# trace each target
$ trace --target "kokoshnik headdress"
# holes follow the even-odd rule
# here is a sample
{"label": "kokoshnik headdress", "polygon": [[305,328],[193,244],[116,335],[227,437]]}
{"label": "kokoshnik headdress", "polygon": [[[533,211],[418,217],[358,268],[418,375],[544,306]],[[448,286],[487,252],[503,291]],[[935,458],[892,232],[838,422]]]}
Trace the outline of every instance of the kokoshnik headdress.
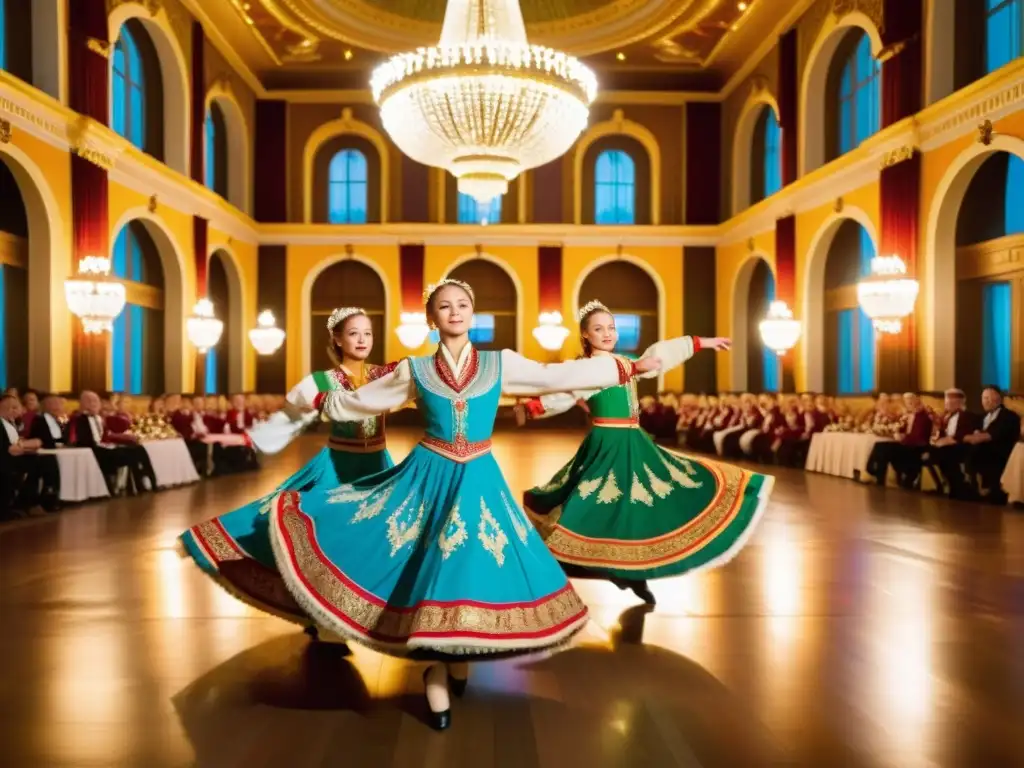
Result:
{"label": "kokoshnik headdress", "polygon": [[580,322],[590,314],[596,311],[611,312],[603,303],[598,300],[592,300],[580,308],[580,309],[577,315],[577,321]]}
{"label": "kokoshnik headdress", "polygon": [[334,310],[328,320],[326,326],[329,333],[333,334],[335,328],[344,323],[349,317],[357,315],[366,315],[365,311],[361,308],[355,307],[342,307]]}
{"label": "kokoshnik headdress", "polygon": [[423,294],[424,307],[428,306],[433,295],[440,289],[448,285],[453,285],[459,287],[469,295],[471,301],[475,306],[475,295],[473,289],[469,284],[459,280],[450,278],[445,278],[434,284],[429,284]]}

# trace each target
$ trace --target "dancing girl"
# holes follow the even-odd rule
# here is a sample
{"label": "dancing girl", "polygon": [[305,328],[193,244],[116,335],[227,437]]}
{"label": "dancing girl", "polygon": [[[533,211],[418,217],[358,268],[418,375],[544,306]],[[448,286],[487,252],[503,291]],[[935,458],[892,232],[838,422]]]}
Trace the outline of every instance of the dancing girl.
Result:
{"label": "dancing girl", "polygon": [[[645,580],[672,576],[725,563],[742,548],[765,508],[775,478],[728,465],[681,456],[657,445],[638,425],[639,407],[636,384],[632,379],[619,386],[598,391],[576,389],[527,401],[519,415],[541,418],[563,412],[582,402],[590,412],[592,429],[574,456],[548,483],[524,493],[524,506],[550,549],[570,576],[605,578],[653,605],[656,599]],[[599,301],[591,301],[579,311],[579,327],[585,358],[627,360],[613,353],[618,337],[613,314]],[[656,343],[643,354],[661,360],[663,371],[679,366],[701,349],[728,350],[729,339],[686,337]]]}
{"label": "dancing girl", "polygon": [[[282,491],[308,491],[333,488],[394,466],[386,447],[384,416],[378,415],[343,421],[332,421],[327,445],[299,470],[270,493],[238,509],[190,528],[179,539],[186,553],[209,576],[238,599],[261,610],[300,625],[315,639],[317,628],[294,601],[279,576],[268,536],[268,516],[271,500]],[[393,370],[394,366],[377,366],[366,362],[374,343],[371,322],[363,309],[350,307],[335,310],[326,323],[330,340],[328,351],[336,366],[331,370],[315,372],[304,378],[287,396],[287,408],[248,433],[260,436],[257,446],[275,453],[320,416],[309,404],[321,393],[354,390]]]}
{"label": "dancing girl", "polygon": [[391,372],[357,391],[320,392],[311,403],[337,422],[373,417],[415,399],[426,423],[425,435],[401,465],[330,491],[280,493],[272,504],[269,534],[280,573],[292,595],[320,627],[385,653],[434,661],[423,673],[432,726],[440,731],[451,725],[449,690],[459,696],[465,690],[469,661],[525,653],[562,644],[584,626],[588,612],[520,507],[489,450],[501,392],[524,397],[568,388],[589,389],[626,384],[637,374],[656,370],[661,362],[651,357],[635,363],[611,356],[544,366],[508,350],[478,352],[467,338],[475,307],[471,286],[449,278],[425,293],[426,312],[441,338],[436,354],[405,359]]}

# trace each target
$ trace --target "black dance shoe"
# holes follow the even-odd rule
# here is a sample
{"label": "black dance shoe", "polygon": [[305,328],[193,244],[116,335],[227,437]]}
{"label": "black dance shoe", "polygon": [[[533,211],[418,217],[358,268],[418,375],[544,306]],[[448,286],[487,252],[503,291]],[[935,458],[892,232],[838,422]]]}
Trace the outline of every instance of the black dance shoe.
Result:
{"label": "black dance shoe", "polygon": [[468,682],[468,678],[464,679],[460,679],[453,677],[449,673],[449,691],[457,697],[462,698],[467,690]]}
{"label": "black dance shoe", "polygon": [[621,590],[630,590],[646,604],[652,606],[656,605],[656,599],[649,587],[646,580],[633,580],[616,577],[612,577],[611,582]]}
{"label": "black dance shoe", "polygon": [[440,732],[448,729],[451,724],[451,712],[450,708],[440,712],[436,712],[431,709],[429,701],[426,695],[427,678],[430,667],[423,672],[424,696],[426,700],[429,716],[428,722],[432,729]]}

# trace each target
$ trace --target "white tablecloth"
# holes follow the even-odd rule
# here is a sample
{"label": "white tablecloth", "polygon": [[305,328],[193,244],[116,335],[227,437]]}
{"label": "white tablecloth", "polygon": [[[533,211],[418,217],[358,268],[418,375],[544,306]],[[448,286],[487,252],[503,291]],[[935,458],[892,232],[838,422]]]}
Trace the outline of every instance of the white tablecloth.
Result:
{"label": "white tablecloth", "polygon": [[1015,446],[1001,478],[1001,484],[1004,490],[1008,494],[1010,502],[1024,502],[1024,443],[1019,442]]}
{"label": "white tablecloth", "polygon": [[151,461],[156,478],[158,487],[163,488],[196,482],[200,479],[183,438],[172,439],[151,441],[142,443]]}
{"label": "white tablecloth", "polygon": [[88,448],[62,448],[58,450],[39,450],[38,454],[53,455],[57,457],[60,475],[60,500],[66,502],[79,502],[94,498],[109,497],[109,492],[101,470],[92,450]]}
{"label": "white tablecloth", "polygon": [[819,472],[853,479],[859,474],[862,478],[867,472],[867,463],[873,448],[877,442],[890,440],[869,434],[857,433],[827,432],[813,434],[805,467],[809,471]]}

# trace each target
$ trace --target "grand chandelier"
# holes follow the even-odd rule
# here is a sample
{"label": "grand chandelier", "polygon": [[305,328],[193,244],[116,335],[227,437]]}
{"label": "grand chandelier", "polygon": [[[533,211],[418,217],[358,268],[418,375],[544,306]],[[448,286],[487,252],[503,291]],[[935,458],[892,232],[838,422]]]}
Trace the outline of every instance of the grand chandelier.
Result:
{"label": "grand chandelier", "polygon": [[557,351],[561,349],[569,333],[568,329],[564,326],[561,312],[554,311],[540,313],[538,326],[533,329],[533,335],[542,348],[548,351]]}
{"label": "grand chandelier", "polygon": [[65,280],[65,296],[68,307],[73,314],[80,318],[85,334],[97,334],[112,330],[113,321],[120,315],[126,305],[126,289],[123,283],[110,278],[110,258],[91,256],[87,256],[80,260],[78,277]]}
{"label": "grand chandelier", "polygon": [[273,354],[281,347],[285,338],[285,332],[281,329],[276,327],[276,320],[271,310],[265,310],[257,317],[257,327],[252,329],[248,333],[250,341],[257,353],[264,356]]}
{"label": "grand chandelier", "polygon": [[865,314],[872,319],[874,327],[879,333],[898,334],[902,328],[902,319],[910,315],[914,310],[919,289],[919,281],[906,277],[906,263],[898,256],[874,257],[871,262],[871,274],[857,285],[858,301]]}
{"label": "grand chandelier", "polygon": [[426,314],[422,312],[401,312],[400,317],[401,324],[395,329],[400,341],[407,349],[418,349],[426,340],[430,331],[426,318]]}
{"label": "grand chandelier", "polygon": [[594,73],[571,55],[528,43],[519,0],[448,0],[439,44],[394,56],[374,70],[370,84],[385,130],[403,152],[418,163],[445,169],[458,179],[457,189],[483,203],[508,191],[508,183],[524,171],[548,163],[567,152],[584,128],[598,87]]}
{"label": "grand chandelier", "polygon": [[801,334],[801,324],[794,317],[786,302],[779,300],[770,302],[769,310],[765,319],[760,322],[759,329],[764,344],[780,356],[784,355],[795,346]]}
{"label": "grand chandelier", "polygon": [[189,340],[201,354],[205,354],[208,350],[217,344],[223,332],[223,322],[215,318],[213,303],[207,298],[202,298],[196,304],[193,310],[193,315],[186,320],[186,329]]}

